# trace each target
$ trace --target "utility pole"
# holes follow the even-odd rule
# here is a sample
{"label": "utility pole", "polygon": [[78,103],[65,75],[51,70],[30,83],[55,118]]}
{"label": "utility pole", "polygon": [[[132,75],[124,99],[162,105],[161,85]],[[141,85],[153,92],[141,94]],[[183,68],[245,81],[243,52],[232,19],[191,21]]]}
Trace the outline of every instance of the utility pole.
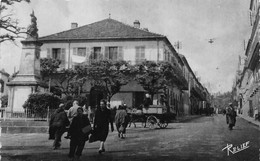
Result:
{"label": "utility pole", "polygon": [[183,48],[182,47],[182,42],[179,41],[179,39],[176,43],[175,41],[174,47],[176,47],[179,54],[179,49]]}

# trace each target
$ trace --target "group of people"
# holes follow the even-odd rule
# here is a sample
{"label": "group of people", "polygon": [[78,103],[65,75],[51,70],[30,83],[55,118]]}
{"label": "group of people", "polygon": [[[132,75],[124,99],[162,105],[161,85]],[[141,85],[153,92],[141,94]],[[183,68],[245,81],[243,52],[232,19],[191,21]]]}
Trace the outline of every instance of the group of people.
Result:
{"label": "group of people", "polygon": [[[67,131],[67,136],[64,137],[70,140],[70,149],[68,157],[71,158],[80,158],[86,142],[87,141],[91,142],[100,141],[100,146],[97,153],[101,153],[105,152],[105,142],[107,138],[109,131],[109,125],[112,132],[114,131],[113,121],[114,121],[109,104],[107,104],[106,100],[101,100],[99,105],[95,112],[94,116],[93,127],[91,125],[87,114],[84,113],[84,109],[78,105],[78,101],[75,100],[72,107],[66,113],[64,109],[64,104],[60,104],[58,109],[54,113],[51,117],[49,124],[49,139],[54,139],[53,148],[55,149],[59,149],[61,145],[61,138],[63,134]],[[126,129],[128,121],[128,116],[125,107],[120,105],[116,113],[115,118],[115,123],[118,133],[118,137],[125,138]]]}

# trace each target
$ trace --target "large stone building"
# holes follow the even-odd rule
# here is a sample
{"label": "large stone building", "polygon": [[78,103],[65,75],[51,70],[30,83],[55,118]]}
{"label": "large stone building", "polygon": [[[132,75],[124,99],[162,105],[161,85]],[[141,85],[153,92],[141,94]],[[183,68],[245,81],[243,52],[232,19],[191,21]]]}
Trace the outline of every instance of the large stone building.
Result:
{"label": "large stone building", "polygon": [[[141,62],[145,60],[153,61],[157,62],[162,61],[168,61],[175,65],[183,71],[183,76],[185,76],[188,81],[188,72],[185,72],[186,65],[176,51],[166,36],[150,32],[148,29],[141,29],[139,21],[134,21],[133,27],[110,18],[80,27],[76,23],[72,23],[70,30],[39,38],[39,41],[43,43],[41,50],[41,57],[50,57],[58,59],[62,61],[60,68],[73,68],[78,65],[83,64],[89,64],[93,60],[111,59],[112,60],[124,60],[129,62],[133,65]],[[143,100],[145,92],[141,86],[134,82],[131,82],[127,85],[122,87],[120,92],[112,97],[111,102],[112,105],[116,105],[125,102],[128,106],[135,107],[139,105]],[[188,100],[191,98],[183,93],[183,91],[188,89],[188,84],[184,82],[183,87],[177,86],[167,91],[169,96],[169,103],[173,111],[177,113],[188,114],[192,113],[189,104],[184,104],[184,99]],[[204,88],[193,74],[192,83],[191,93],[203,93]],[[197,96],[191,95],[193,110],[194,112],[199,107],[200,94],[196,95]],[[87,96],[91,95],[92,88],[89,85],[86,94]],[[156,104],[159,98],[159,95],[155,95],[153,102]],[[189,72],[192,73],[190,68]],[[199,100],[194,100],[198,98]]]}
{"label": "large stone building", "polygon": [[259,40],[259,26],[260,28],[259,20],[260,16],[259,13],[260,5],[259,0],[251,0],[250,7],[250,20],[252,28],[251,29],[251,34],[247,46],[245,54],[244,59],[240,59],[237,72],[236,81],[234,82],[233,91],[234,99],[237,104],[240,113],[247,117],[253,117],[254,111],[260,111],[260,94],[259,90],[260,86],[260,61],[259,51],[260,47]]}
{"label": "large stone building", "polygon": [[205,108],[210,106],[211,98],[210,100],[210,95],[207,89],[201,85],[201,84],[189,65],[188,61],[187,60],[184,55],[179,54],[184,64],[183,69],[183,73],[188,83],[188,88],[187,90],[183,90],[183,101],[184,113],[187,114],[201,114],[203,110],[204,112],[205,110]]}
{"label": "large stone building", "polygon": [[[168,100],[171,112],[179,114],[195,114],[202,105],[201,98],[203,94],[204,88],[200,83],[193,73],[191,69],[187,69],[187,63],[180,57],[166,36],[150,32],[148,29],[141,29],[139,21],[135,21],[133,26],[109,18],[91,24],[78,27],[77,23],[71,23],[71,29],[47,36],[41,37],[33,43],[39,43],[39,45],[32,50],[37,54],[32,58],[38,62],[37,52],[40,52],[41,58],[52,58],[61,60],[61,64],[59,70],[72,68],[84,64],[90,64],[94,61],[103,60],[124,60],[133,65],[137,64],[146,60],[155,62],[166,61],[172,63],[176,68],[180,69],[179,77],[185,77],[187,81],[183,81],[181,85],[177,85],[167,90]],[[114,95],[111,99],[111,105],[114,106],[121,104],[123,102],[132,107],[138,107],[143,101],[146,92],[140,85],[133,81],[122,87],[119,93]],[[84,87],[84,91],[82,95],[88,97],[90,106],[95,106],[104,96],[102,92],[98,91],[88,82]],[[30,86],[31,92],[37,92],[39,81],[35,81],[38,83],[34,86]],[[159,94],[154,96],[153,104],[158,104],[160,96]],[[184,91],[190,91],[191,95],[184,94]],[[10,85],[17,85],[17,84],[14,80]],[[23,105],[21,105],[15,108],[21,109]],[[15,107],[11,107],[12,111],[14,111]],[[26,54],[27,50],[22,52]],[[33,70],[34,73],[39,70]],[[192,88],[189,89],[189,83]],[[185,104],[185,100],[189,102]],[[14,104],[9,105],[14,106]]]}
{"label": "large stone building", "polygon": [[[145,60],[153,61],[157,62],[162,61],[167,61],[177,65],[181,70],[182,66],[182,61],[166,36],[150,32],[146,29],[140,29],[140,21],[135,21],[133,26],[127,25],[113,19],[109,18],[84,26],[78,27],[76,23],[72,23],[72,29],[62,32],[39,38],[39,41],[43,43],[41,50],[41,57],[50,57],[58,59],[62,61],[60,68],[73,68],[78,65],[83,64],[89,64],[93,60],[100,60],[104,59],[117,60],[124,60],[129,62],[133,65],[141,62]],[[132,107],[137,106],[144,97],[144,91],[142,87],[134,82],[130,83],[122,88],[120,93],[112,97],[111,104],[116,105],[123,102]],[[171,90],[171,94],[174,98],[173,101],[175,105],[175,109],[181,105],[181,89],[177,87]],[[91,95],[91,87],[85,91],[87,91],[86,95]],[[156,96],[154,102],[158,102],[158,96]]]}

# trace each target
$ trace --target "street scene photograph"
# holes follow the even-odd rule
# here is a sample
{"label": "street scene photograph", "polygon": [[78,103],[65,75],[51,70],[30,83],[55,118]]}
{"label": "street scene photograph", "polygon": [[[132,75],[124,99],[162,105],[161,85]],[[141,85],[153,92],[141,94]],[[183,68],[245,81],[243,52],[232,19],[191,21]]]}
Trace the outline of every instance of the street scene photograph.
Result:
{"label": "street scene photograph", "polygon": [[260,0],[93,0],[0,0],[0,161],[260,161]]}

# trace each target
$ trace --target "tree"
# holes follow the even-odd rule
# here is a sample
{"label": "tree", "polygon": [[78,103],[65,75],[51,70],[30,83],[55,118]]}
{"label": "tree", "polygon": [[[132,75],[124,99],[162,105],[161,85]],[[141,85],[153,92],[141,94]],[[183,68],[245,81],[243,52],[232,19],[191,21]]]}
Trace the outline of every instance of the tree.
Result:
{"label": "tree", "polygon": [[13,14],[12,13],[8,13],[8,9],[15,3],[18,3],[23,1],[28,3],[31,1],[29,0],[1,0],[0,5],[0,30],[2,31],[0,37],[0,43],[10,40],[11,41],[15,41],[16,38],[23,38],[22,35],[23,34],[27,32],[25,28],[19,26],[19,23],[17,19],[13,18]]}
{"label": "tree", "polygon": [[88,79],[89,70],[88,69],[89,67],[85,65],[80,65],[82,66],[76,66],[75,71],[76,75],[71,83],[72,85],[73,83],[74,90],[77,90],[78,91],[78,95],[82,94],[80,93],[85,91],[83,91],[83,86],[84,86]]}
{"label": "tree", "polygon": [[39,116],[43,118],[44,118],[47,113],[48,108],[50,109],[54,109],[58,108],[58,107],[60,103],[60,98],[56,96],[51,93],[44,93],[38,92],[40,93],[36,93],[30,94],[28,98],[25,102],[23,106],[25,109],[30,110],[33,112],[34,116]]}
{"label": "tree", "polygon": [[154,94],[158,93],[160,89],[161,90],[164,89],[164,88],[166,84],[166,80],[162,72],[161,72],[159,64],[155,63],[157,62],[149,61],[145,61],[140,64],[137,64],[136,67],[138,71],[137,75],[136,75],[135,79],[151,96],[152,101],[153,99]]}
{"label": "tree", "polygon": [[67,96],[72,95],[77,95],[78,93],[77,86],[78,85],[74,84],[76,77],[76,73],[74,69],[70,68],[71,69],[64,69],[59,72],[55,75],[55,81],[53,81],[53,84],[55,88],[59,89],[61,93]]}
{"label": "tree", "polygon": [[4,95],[0,98],[1,102],[1,107],[7,107],[8,103],[8,95]]}
{"label": "tree", "polygon": [[131,79],[132,70],[131,69],[130,65],[125,61],[119,61],[104,60],[100,61],[94,62],[89,66],[88,71],[90,81],[91,79],[92,86],[103,89],[107,98],[107,99],[109,103],[113,95],[119,92],[122,86],[127,84]]}
{"label": "tree", "polygon": [[58,70],[60,63],[61,65],[61,61],[57,59],[47,58],[42,58],[41,60],[40,58],[40,63],[41,69],[40,67],[41,73],[41,75],[43,79],[46,78],[48,79],[48,90],[50,93],[51,85],[51,80],[54,74],[57,73],[57,68]]}
{"label": "tree", "polygon": [[135,79],[151,96],[152,101],[153,100],[153,96],[159,92],[159,91],[163,91],[166,96],[166,87],[172,87],[177,86],[181,88],[188,83],[187,82],[182,74],[181,69],[180,69],[175,65],[174,65],[169,62],[164,62],[164,61],[157,63],[153,61],[145,61],[140,64],[136,64],[137,73]]}

